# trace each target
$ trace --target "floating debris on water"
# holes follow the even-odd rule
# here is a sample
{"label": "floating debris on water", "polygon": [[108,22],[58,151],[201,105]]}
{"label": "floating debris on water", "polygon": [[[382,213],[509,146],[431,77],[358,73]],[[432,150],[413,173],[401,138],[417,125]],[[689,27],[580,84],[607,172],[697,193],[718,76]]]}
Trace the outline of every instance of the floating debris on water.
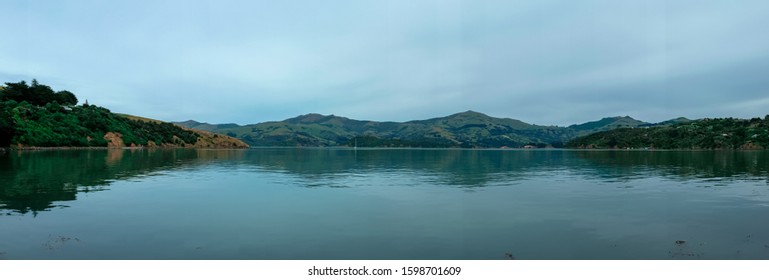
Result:
{"label": "floating debris on water", "polygon": [[686,246],[687,240],[675,240],[673,248],[675,249],[667,251],[671,258],[685,259],[698,258],[704,257],[705,253],[701,251],[703,250],[705,242],[698,242],[699,246],[695,248],[689,247],[691,246]]}
{"label": "floating debris on water", "polygon": [[53,250],[59,248],[63,246],[70,241],[74,241],[79,242],[81,241],[77,238],[68,237],[64,236],[60,236],[53,238],[49,234],[49,239],[46,243],[42,244],[44,248],[45,247],[49,250]]}
{"label": "floating debris on water", "polygon": [[704,255],[706,253],[688,252],[671,252],[669,251],[671,258],[682,257],[700,257]]}
{"label": "floating debris on water", "polygon": [[749,235],[746,235],[744,242],[747,243],[753,242],[751,240],[751,234],[747,234]]}

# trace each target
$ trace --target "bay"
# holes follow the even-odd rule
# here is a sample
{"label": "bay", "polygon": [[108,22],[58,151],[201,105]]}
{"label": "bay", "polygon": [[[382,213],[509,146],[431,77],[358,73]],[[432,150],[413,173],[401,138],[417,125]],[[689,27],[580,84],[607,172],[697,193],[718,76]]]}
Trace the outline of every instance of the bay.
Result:
{"label": "bay", "polygon": [[544,150],[259,148],[244,150],[203,150],[181,149],[7,151],[0,153],[0,259],[526,259],[769,259],[769,154],[765,151],[624,151]]}

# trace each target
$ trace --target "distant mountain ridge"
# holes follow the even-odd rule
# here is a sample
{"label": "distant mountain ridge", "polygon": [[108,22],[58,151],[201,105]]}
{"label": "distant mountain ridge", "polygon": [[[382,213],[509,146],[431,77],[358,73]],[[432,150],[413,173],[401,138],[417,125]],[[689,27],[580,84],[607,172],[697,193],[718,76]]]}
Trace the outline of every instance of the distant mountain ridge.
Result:
{"label": "distant mountain ridge", "polygon": [[628,116],[621,117],[617,116],[618,117],[609,117],[596,121],[587,122],[582,124],[575,124],[568,127],[578,131],[591,133],[595,132],[608,130],[616,128],[625,127],[637,127],[647,125],[654,125],[645,122],[634,119]]}
{"label": "distant mountain ridge", "polygon": [[515,148],[528,146],[545,147],[562,147],[564,143],[579,136],[621,127],[656,126],[651,124],[628,117],[613,117],[566,127],[533,125],[516,119],[492,117],[475,111],[467,111],[443,117],[403,122],[384,122],[349,119],[345,117],[312,113],[298,116],[280,121],[271,121],[241,126],[234,124],[210,124],[191,120],[182,122],[175,122],[175,124],[194,129],[224,134],[240,139],[252,146],[340,146],[379,147],[442,147],[489,148],[508,147]]}

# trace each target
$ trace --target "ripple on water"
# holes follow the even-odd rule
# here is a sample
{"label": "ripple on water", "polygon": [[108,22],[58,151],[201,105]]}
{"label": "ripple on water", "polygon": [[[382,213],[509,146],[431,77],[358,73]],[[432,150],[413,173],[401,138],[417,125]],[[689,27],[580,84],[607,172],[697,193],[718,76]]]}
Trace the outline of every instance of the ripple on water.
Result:
{"label": "ripple on water", "polygon": [[[126,157],[105,168],[103,154],[85,152],[98,160],[82,162],[41,153],[14,162],[13,170],[0,170],[0,213],[27,211],[25,216],[0,218],[0,226],[6,234],[0,249],[17,258],[136,258],[158,256],[173,258],[191,258],[187,247],[196,248],[194,258],[295,258],[308,255],[319,258],[366,258],[377,257],[399,259],[430,258],[466,259],[502,257],[556,259],[584,258],[603,259],[741,259],[769,259],[769,226],[762,222],[769,213],[769,190],[762,158],[750,173],[737,162],[726,161],[713,164],[711,158],[674,153],[655,154],[488,151],[359,151],[354,157],[347,153],[296,149],[269,150],[265,149],[230,155],[206,152],[177,161],[188,154],[177,154],[170,161],[163,151],[141,157]],[[85,242],[61,239],[25,238],[31,236],[46,237],[54,227],[65,239],[76,236]],[[106,192],[84,195],[84,184],[98,185],[88,189],[111,187]],[[61,249],[41,251],[40,244],[47,241]],[[61,173],[45,166],[73,167]],[[90,255],[74,255],[79,248],[91,250]],[[45,183],[48,189],[35,189]],[[687,240],[678,246],[674,240]]]}

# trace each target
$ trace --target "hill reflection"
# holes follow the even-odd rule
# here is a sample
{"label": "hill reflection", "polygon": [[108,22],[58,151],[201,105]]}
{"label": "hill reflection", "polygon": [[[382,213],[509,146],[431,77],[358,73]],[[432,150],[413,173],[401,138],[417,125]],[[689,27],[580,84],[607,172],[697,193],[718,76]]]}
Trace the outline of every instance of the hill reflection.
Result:
{"label": "hill reflection", "polygon": [[556,172],[572,172],[584,178],[602,180],[625,180],[639,177],[662,176],[683,180],[694,178],[727,178],[735,176],[745,176],[766,180],[769,168],[769,154],[765,151],[587,151],[555,150],[452,150],[410,149],[303,149],[277,148],[273,149],[227,150],[160,149],[156,150],[66,150],[44,151],[7,151],[0,154],[0,207],[8,216],[14,213],[33,214],[62,206],[56,202],[76,200],[79,193],[105,190],[111,182],[142,176],[151,176],[163,171],[190,168],[206,168],[212,164],[225,169],[245,168],[254,172],[273,172],[284,173],[310,181],[332,179],[341,174],[366,174],[386,172],[393,174],[415,174],[432,178],[432,183],[454,187],[471,188],[486,187],[498,182],[508,183],[534,176],[547,176]]}
{"label": "hill reflection", "polygon": [[587,161],[582,170],[592,176],[603,178],[623,178],[654,175],[667,177],[680,180],[686,180],[694,178],[720,178],[727,179],[731,177],[750,177],[766,179],[769,174],[769,151],[619,151],[615,150],[597,151],[585,151],[579,150],[570,152],[578,158]]}
{"label": "hill reflection", "polygon": [[30,212],[34,214],[57,206],[54,202],[75,200],[78,192],[90,192],[103,190],[111,181],[124,179],[149,174],[155,171],[175,168],[188,164],[198,158],[195,150],[178,149],[161,151],[139,150],[66,150],[44,151],[9,151],[0,155],[0,208],[23,214]]}

